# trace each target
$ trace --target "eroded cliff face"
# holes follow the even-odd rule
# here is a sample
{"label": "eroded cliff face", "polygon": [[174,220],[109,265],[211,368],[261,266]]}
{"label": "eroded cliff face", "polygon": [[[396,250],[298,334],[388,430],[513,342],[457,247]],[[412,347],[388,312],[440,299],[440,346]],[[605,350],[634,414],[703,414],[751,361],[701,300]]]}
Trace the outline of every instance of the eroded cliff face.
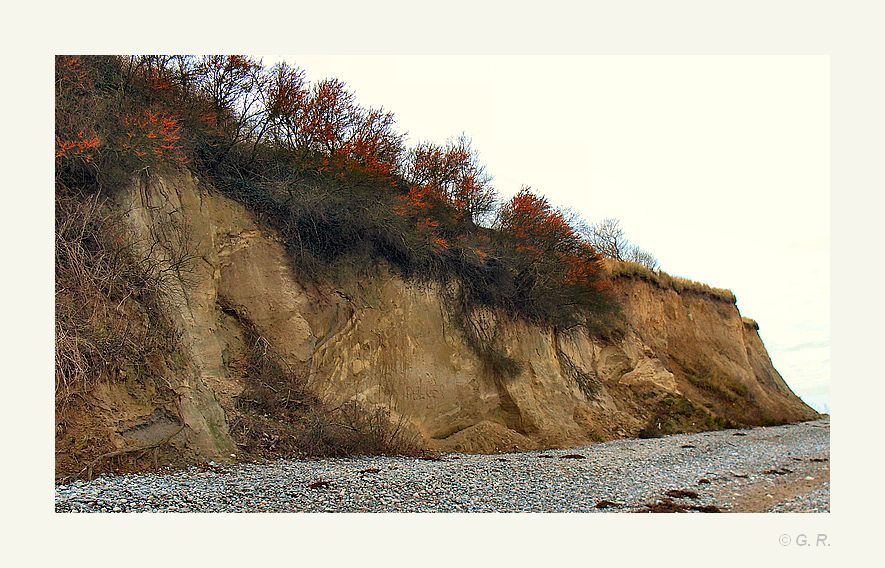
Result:
{"label": "eroded cliff face", "polygon": [[[580,332],[560,333],[519,322],[490,319],[508,355],[523,365],[518,376],[503,377],[491,372],[467,345],[437,286],[408,283],[382,266],[347,280],[341,285],[306,285],[294,272],[282,242],[247,211],[182,170],[144,178],[116,200],[126,211],[131,234],[148,243],[152,232],[172,222],[187,228],[188,244],[195,257],[184,282],[175,284],[168,307],[182,335],[178,355],[161,366],[158,375],[103,384],[92,393],[73,421],[107,442],[104,449],[127,448],[164,439],[181,427],[161,455],[181,461],[230,460],[241,456],[230,429],[239,411],[237,403],[249,380],[239,363],[254,345],[242,322],[247,319],[265,342],[306,379],[311,390],[331,405],[355,400],[366,408],[384,406],[431,450],[476,452],[570,446],[637,434],[654,423],[664,431],[701,430],[728,423],[759,424],[810,419],[817,415],[791,392],[772,365],[754,326],[744,323],[735,305],[696,294],[663,290],[645,281],[618,280],[615,287],[623,302],[628,328],[622,340],[604,342]],[[177,396],[158,397],[157,383]],[[58,453],[74,452],[59,441]]]}

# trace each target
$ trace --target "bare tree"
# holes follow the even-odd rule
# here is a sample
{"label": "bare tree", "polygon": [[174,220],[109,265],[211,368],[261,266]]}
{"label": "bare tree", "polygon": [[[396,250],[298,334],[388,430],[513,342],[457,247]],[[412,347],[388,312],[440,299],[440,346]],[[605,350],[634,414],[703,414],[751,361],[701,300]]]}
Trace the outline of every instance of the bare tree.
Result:
{"label": "bare tree", "polygon": [[627,240],[619,221],[614,218],[606,218],[594,224],[587,228],[584,236],[597,251],[605,256],[616,260],[623,261],[628,260],[627,257],[631,246]]}
{"label": "bare tree", "polygon": [[582,224],[578,225],[581,234],[587,239],[597,252],[607,257],[620,261],[636,262],[652,270],[657,270],[659,263],[657,258],[652,254],[629,241],[620,225],[619,219],[607,218],[591,225]]}
{"label": "bare tree", "polygon": [[640,264],[654,271],[658,269],[659,263],[658,259],[651,253],[635,245],[630,247],[626,260]]}

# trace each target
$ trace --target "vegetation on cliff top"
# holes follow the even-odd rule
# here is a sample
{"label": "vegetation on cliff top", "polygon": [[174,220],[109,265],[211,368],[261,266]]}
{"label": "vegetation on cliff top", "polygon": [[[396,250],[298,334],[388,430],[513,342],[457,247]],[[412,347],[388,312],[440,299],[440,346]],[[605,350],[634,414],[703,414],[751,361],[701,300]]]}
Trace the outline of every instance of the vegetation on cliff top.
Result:
{"label": "vegetation on cliff top", "polygon": [[646,281],[664,290],[673,290],[679,293],[691,293],[732,304],[736,303],[736,297],[731,290],[713,287],[696,281],[670,275],[663,271],[650,269],[645,265],[632,261],[621,261],[606,259],[604,263],[605,268],[612,277]]}
{"label": "vegetation on cliff top", "polygon": [[[620,328],[619,307],[610,290],[611,276],[641,278],[671,289],[696,291],[733,302],[731,293],[656,272],[655,257],[627,243],[618,227],[604,223],[589,227],[571,212],[555,208],[547,199],[525,186],[509,200],[501,200],[469,139],[464,136],[442,143],[423,141],[408,147],[390,112],[361,106],[342,82],[332,78],[309,84],[300,68],[283,63],[268,68],[248,56],[59,56],[56,60],[56,121],[55,144],[57,211],[57,288],[63,297],[100,280],[75,267],[67,255],[71,225],[92,226],[70,216],[79,209],[64,204],[100,200],[165,163],[188,167],[280,232],[301,278],[330,279],[343,264],[367,265],[381,258],[409,279],[439,283],[469,344],[500,372],[515,372],[518,367],[501,355],[494,331],[484,329],[476,314],[483,310],[552,327],[556,332],[581,326],[598,335],[617,334]],[[115,266],[128,262],[143,272],[133,276],[130,291],[139,287],[136,281],[154,281],[157,269],[149,259],[132,257],[136,249],[125,234],[103,239],[97,234],[79,249],[85,263],[117,285],[128,280],[114,280]],[[60,360],[82,359],[75,374],[108,359],[97,345],[121,342],[84,333],[93,316],[62,313],[57,332],[78,355],[60,354]],[[186,250],[176,261],[174,243],[163,241],[179,271],[184,265]],[[617,263],[606,271],[602,256],[638,261]],[[140,314],[145,321],[157,320],[158,309],[149,307]],[[145,289],[158,298],[163,287],[156,282]],[[117,265],[103,260],[110,250]]]}
{"label": "vegetation on cliff top", "polygon": [[58,196],[108,195],[159,164],[178,164],[212,180],[214,185],[280,231],[302,278],[327,278],[338,264],[385,260],[408,278],[438,282],[452,292],[453,312],[469,316],[477,309],[488,309],[559,329],[582,326],[601,334],[616,330],[618,309],[596,251],[546,198],[524,187],[513,198],[502,203],[469,140],[463,136],[443,144],[422,142],[407,148],[390,112],[360,106],[341,81],[330,79],[308,84],[301,69],[284,63],[268,68],[246,56],[59,56],[56,61],[56,176]]}

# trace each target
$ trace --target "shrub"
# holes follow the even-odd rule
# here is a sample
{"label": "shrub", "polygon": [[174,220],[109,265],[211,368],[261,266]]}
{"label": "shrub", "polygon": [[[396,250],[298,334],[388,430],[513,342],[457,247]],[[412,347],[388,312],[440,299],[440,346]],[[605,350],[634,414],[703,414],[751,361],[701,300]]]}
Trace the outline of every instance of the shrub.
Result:
{"label": "shrub", "polygon": [[499,221],[500,237],[509,253],[509,263],[514,283],[514,306],[516,313],[529,320],[549,324],[562,330],[582,325],[598,332],[607,332],[616,327],[619,313],[618,306],[609,294],[609,284],[602,267],[600,257],[590,245],[579,237],[560,211],[553,208],[546,199],[531,192],[529,188],[525,187],[502,207]]}
{"label": "shrub", "polygon": [[306,416],[300,442],[304,453],[311,456],[324,457],[339,457],[355,455],[396,455],[417,456],[426,454],[420,447],[417,439],[406,427],[406,421],[404,416],[393,422],[390,412],[382,406],[367,410],[353,400],[330,410],[315,411]]}
{"label": "shrub", "polygon": [[478,156],[467,137],[463,135],[455,141],[450,141],[444,146],[427,142],[419,144],[410,150],[404,164],[404,179],[409,185],[409,191],[403,202],[417,214],[434,219],[439,223],[466,231],[487,219],[492,212],[496,203],[495,193],[490,184],[492,180],[479,161]]}

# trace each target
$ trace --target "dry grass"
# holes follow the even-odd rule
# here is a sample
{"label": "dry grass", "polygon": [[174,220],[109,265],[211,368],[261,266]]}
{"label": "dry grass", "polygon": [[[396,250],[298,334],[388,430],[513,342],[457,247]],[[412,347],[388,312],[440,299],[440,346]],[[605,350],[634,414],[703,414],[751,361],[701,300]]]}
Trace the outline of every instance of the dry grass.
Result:
{"label": "dry grass", "polygon": [[679,277],[673,276],[661,271],[653,271],[643,265],[633,262],[624,262],[607,259],[604,262],[606,269],[613,278],[635,279],[649,282],[664,290],[672,289],[680,294],[686,293],[700,295],[732,304],[736,303],[736,297],[730,290],[712,287],[702,283]]}
{"label": "dry grass", "polygon": [[752,328],[757,331],[759,330],[759,325],[757,321],[753,319],[746,317],[741,317],[743,324],[747,326]]}
{"label": "dry grass", "polygon": [[[67,399],[73,395],[86,393],[101,380],[121,378],[127,373],[143,374],[154,358],[170,352],[177,342],[177,334],[163,307],[165,285],[170,274],[156,258],[139,252],[141,248],[123,228],[122,213],[110,210],[99,194],[86,197],[71,194],[62,186],[56,194],[55,301],[56,404],[61,411]],[[177,273],[186,268],[186,259],[182,258],[173,272]]]}

